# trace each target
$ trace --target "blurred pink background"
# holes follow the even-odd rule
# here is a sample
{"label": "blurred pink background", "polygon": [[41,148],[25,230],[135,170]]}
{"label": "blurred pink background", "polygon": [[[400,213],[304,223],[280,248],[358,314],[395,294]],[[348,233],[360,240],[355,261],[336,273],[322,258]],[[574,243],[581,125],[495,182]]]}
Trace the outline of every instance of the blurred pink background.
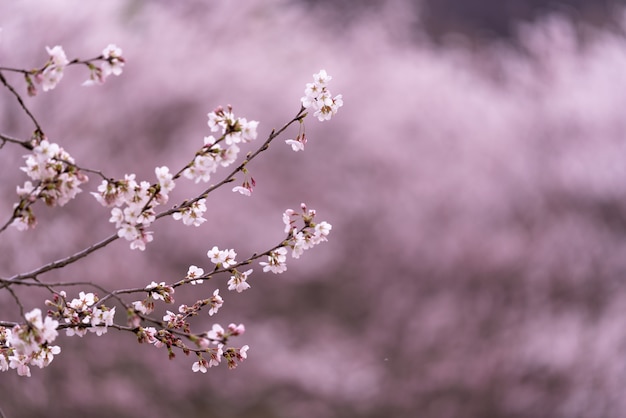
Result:
{"label": "blurred pink background", "polygon": [[[218,286],[227,301],[217,317],[197,317],[193,327],[209,329],[212,323],[244,322],[248,331],[235,342],[251,346],[248,360],[234,371],[214,367],[205,375],[191,372],[192,357],[168,361],[166,351],[138,343],[133,335],[112,330],[104,337],[59,337],[62,352],[49,367],[22,379],[13,371],[0,374],[0,406],[8,418],[29,417],[342,417],[381,418],[626,417],[626,163],[626,50],[622,2],[559,2],[513,1],[509,2],[311,1],[45,1],[26,1],[0,3],[0,66],[32,68],[46,61],[45,46],[63,45],[69,59],[94,57],[110,42],[122,47],[127,63],[122,76],[109,78],[103,87],[80,87],[89,74],[80,67],[69,68],[57,89],[26,100],[52,141],[60,143],[82,166],[96,168],[115,178],[133,171],[139,179],[154,180],[154,166],[184,166],[209,133],[205,115],[219,105],[232,104],[236,115],[260,121],[258,142],[297,113],[305,83],[322,67],[332,75],[331,92],[344,95],[344,106],[331,122],[306,121],[307,149],[295,154],[281,139],[248,167],[258,184],[251,199],[223,190],[210,197],[207,223],[195,230],[166,218],[154,225],[155,239],[144,252],[131,252],[121,240],[86,259],[43,277],[47,280],[90,280],[112,289],[180,279],[190,264],[210,266],[205,252],[214,245],[235,249],[241,256],[269,248],[283,238],[281,212],[305,202],[334,226],[328,242],[289,262],[285,275],[262,274],[258,265],[250,281],[252,288],[241,294],[227,292],[224,277],[204,285],[207,296]],[[100,183],[94,176],[82,195],[62,210],[36,206],[41,225],[30,232],[4,231],[0,240],[0,274],[3,278],[75,252],[114,232],[108,213],[88,193]],[[7,144],[1,151],[0,217],[8,217],[15,199],[15,185],[24,183],[22,150]],[[27,138],[34,129],[5,89],[0,92],[0,133]],[[1,319],[20,320],[14,302],[7,293],[0,293]],[[18,289],[28,308],[43,307],[43,293]],[[172,199],[189,197],[201,188],[181,179]],[[195,302],[194,293],[177,291],[175,304]],[[6,74],[13,84],[26,91],[18,76]],[[296,126],[283,139],[297,135]]]}

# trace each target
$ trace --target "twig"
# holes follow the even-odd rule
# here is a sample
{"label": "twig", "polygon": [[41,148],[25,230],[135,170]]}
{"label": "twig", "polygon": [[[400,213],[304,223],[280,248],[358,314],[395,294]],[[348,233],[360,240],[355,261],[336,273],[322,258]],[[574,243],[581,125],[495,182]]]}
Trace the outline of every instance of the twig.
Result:
{"label": "twig", "polygon": [[34,124],[38,133],[43,134],[43,131],[41,127],[34,116],[27,107],[19,94],[6,80],[0,71],[0,82],[5,85],[16,98],[22,108],[26,113]]}
{"label": "twig", "polygon": [[21,146],[29,150],[33,150],[33,146],[31,142],[26,140],[22,140],[3,134],[0,133],[0,140],[2,140],[3,145],[7,142],[16,144]]}
{"label": "twig", "polygon": [[114,234],[105,239],[70,256],[50,263],[29,272],[15,275],[5,280],[5,282],[0,287],[0,289],[8,286],[11,282],[15,282],[23,280],[27,278],[35,278],[39,275],[52,270],[64,267],[82,258],[83,258],[97,250],[106,246],[120,237],[116,234]]}

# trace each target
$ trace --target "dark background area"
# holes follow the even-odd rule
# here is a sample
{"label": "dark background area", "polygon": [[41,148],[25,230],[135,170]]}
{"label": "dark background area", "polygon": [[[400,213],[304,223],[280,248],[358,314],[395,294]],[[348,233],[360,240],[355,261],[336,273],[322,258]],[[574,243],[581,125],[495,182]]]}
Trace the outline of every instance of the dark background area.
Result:
{"label": "dark background area", "polygon": [[[422,0],[407,0],[399,2],[390,2],[402,5],[404,11],[411,16],[415,23],[413,27],[416,34],[421,37],[425,34],[430,38],[437,41],[444,41],[446,37],[453,34],[460,35],[476,40],[485,41],[497,39],[516,40],[517,28],[520,24],[530,23],[556,13],[576,23],[620,30],[624,3],[624,0],[601,0],[595,1],[575,0]],[[362,0],[358,1],[340,0],[305,0],[301,2],[316,13],[332,15],[336,24],[349,24],[362,17],[364,13],[379,12],[384,9],[387,2],[378,0]]]}

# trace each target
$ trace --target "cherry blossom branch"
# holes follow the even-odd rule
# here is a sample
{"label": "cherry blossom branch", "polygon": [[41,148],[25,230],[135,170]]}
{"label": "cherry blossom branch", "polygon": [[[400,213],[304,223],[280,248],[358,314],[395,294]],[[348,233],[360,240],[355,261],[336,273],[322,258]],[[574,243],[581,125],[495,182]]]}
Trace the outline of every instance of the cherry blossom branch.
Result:
{"label": "cherry blossom branch", "polygon": [[[235,162],[239,149],[236,144],[255,140],[257,122],[234,117],[230,105],[226,111],[221,107],[208,114],[211,132],[222,130],[221,138],[205,137],[205,144],[190,163],[171,176],[167,167],[158,167],[155,171],[158,183],[136,182],[133,175],[126,175],[124,180],[111,180],[100,171],[80,167],[59,145],[47,141],[35,119],[25,106],[20,96],[1,74],[4,84],[16,97],[37,127],[34,138],[27,142],[3,135],[1,148],[6,143],[19,144],[34,152],[27,158],[25,171],[35,182],[34,186],[29,180],[18,192],[21,199],[14,209],[12,220],[0,228],[1,233],[10,223],[23,230],[34,226],[35,219],[31,209],[31,204],[40,199],[52,206],[62,206],[80,192],[79,185],[88,180],[81,171],[98,175],[103,181],[94,197],[105,206],[113,206],[110,221],[117,224],[118,232],[74,254],[44,265],[31,271],[0,279],[0,289],[7,288],[19,307],[26,324],[0,322],[0,370],[16,369],[19,375],[30,376],[29,364],[46,367],[61,348],[52,344],[61,329],[70,335],[83,335],[88,331],[101,335],[107,332],[108,327],[134,333],[139,341],[167,347],[169,358],[173,358],[176,347],[186,354],[195,353],[199,359],[192,366],[193,371],[205,372],[224,358],[231,369],[246,358],[248,347],[224,347],[230,337],[243,334],[245,326],[232,324],[225,329],[216,323],[208,332],[192,333],[188,320],[208,307],[209,315],[215,314],[224,302],[217,288],[210,297],[196,301],[192,306],[180,305],[178,314],[168,311],[162,320],[151,317],[155,301],[174,302],[173,294],[178,286],[200,284],[222,273],[229,273],[228,289],[239,293],[251,287],[247,281],[252,269],[241,273],[239,269],[264,256],[268,260],[260,263],[264,272],[283,273],[286,269],[286,255],[290,248],[293,258],[299,258],[304,251],[326,240],[332,226],[326,222],[314,223],[315,211],[301,204],[301,214],[289,208],[283,214],[286,238],[266,252],[255,254],[237,263],[235,250],[221,250],[214,247],[206,253],[216,268],[205,275],[204,269],[191,265],[185,278],[169,285],[153,282],[145,287],[110,291],[92,282],[73,282],[43,283],[38,276],[53,270],[63,268],[103,248],[122,236],[131,242],[131,249],[142,249],[153,238],[146,228],[157,219],[170,215],[188,225],[199,226],[204,220],[204,200],[213,191],[233,181],[240,171],[245,177],[243,185],[232,190],[250,196],[255,179],[248,179],[247,165],[268,148],[271,142],[297,121],[301,128],[296,140],[286,140],[294,151],[303,150],[306,140],[302,126],[308,107],[320,121],[328,120],[342,104],[341,94],[332,98],[326,86],[331,77],[323,70],[314,75],[314,83],[308,83],[298,114],[279,129],[271,131],[264,143],[220,180],[192,199],[157,214],[153,208],[166,202],[176,180],[182,176],[206,182],[219,165],[225,167]],[[47,48],[51,58],[40,70],[23,71],[32,96],[36,91],[31,76],[47,90],[54,88],[61,78],[63,70],[69,64],[85,64],[92,71],[88,84],[102,83],[109,74],[119,75],[124,62],[120,49],[110,44],[99,57],[88,61],[68,61],[61,47]],[[45,316],[36,308],[26,313],[12,285],[44,287],[53,295],[45,304],[52,308]],[[99,290],[105,295],[100,299],[92,293],[79,292],[78,298],[69,300],[65,291],[54,289],[80,284]],[[104,305],[111,299],[123,306],[127,313],[128,325],[114,323],[115,308]],[[128,303],[121,296],[145,292],[145,299]],[[304,225],[298,229],[294,224],[299,217]],[[105,61],[100,69],[90,61]]]}
{"label": "cherry blossom branch", "polygon": [[[19,68],[9,67],[4,67],[0,66],[0,71],[19,73],[25,75],[34,75],[43,72],[46,68],[50,66],[49,62],[45,64],[40,68],[29,70]],[[76,58],[68,62],[67,62],[66,66],[69,66],[78,64],[82,64],[86,65],[92,62],[97,61],[102,61],[106,58],[102,55],[98,56],[90,59],[80,59]]]}
{"label": "cherry blossom branch", "polygon": [[[217,183],[212,185],[196,197],[187,201],[179,206],[162,212],[155,216],[157,219],[162,217],[167,216],[186,208],[191,207],[193,203],[206,198],[210,193],[226,184],[234,181],[236,175],[244,170],[248,163],[249,163],[261,153],[269,148],[270,143],[290,126],[294,123],[302,120],[306,115],[304,107],[302,107],[296,116],[277,130],[272,130],[263,144],[252,153],[248,153],[245,159],[234,169],[221,180]],[[183,170],[182,170],[177,173],[178,178]]]}
{"label": "cherry blossom branch", "polygon": [[[190,207],[192,203],[196,202],[203,198],[216,189],[228,183],[233,181],[236,174],[244,169],[246,165],[262,152],[268,149],[271,142],[289,127],[289,126],[305,117],[304,108],[301,108],[296,116],[277,130],[273,130],[263,144],[254,152],[248,155],[246,159],[237,167],[233,170],[222,180],[209,188],[196,197],[178,206],[155,215],[155,219],[170,215],[177,212],[186,207]],[[4,281],[0,288],[1,289],[7,286],[12,282],[18,281],[28,278],[35,277],[48,271],[64,267],[104,247],[119,238],[117,234],[109,237],[71,256],[47,264],[30,272],[15,275]],[[14,213],[10,220],[0,228],[0,232],[4,231],[11,223],[17,215]],[[159,191],[156,188],[149,200],[149,203]],[[66,160],[58,159],[67,164],[74,164]],[[97,171],[105,180],[109,181],[101,172]],[[12,142],[16,142],[21,143],[21,141],[10,138]],[[176,174],[180,176],[184,169],[182,169]]]}

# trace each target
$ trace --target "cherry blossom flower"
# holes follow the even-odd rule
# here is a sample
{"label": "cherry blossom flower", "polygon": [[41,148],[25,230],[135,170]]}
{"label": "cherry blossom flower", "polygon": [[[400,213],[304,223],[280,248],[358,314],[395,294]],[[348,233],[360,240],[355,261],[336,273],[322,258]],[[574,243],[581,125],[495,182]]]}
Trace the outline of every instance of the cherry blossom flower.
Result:
{"label": "cherry blossom flower", "polygon": [[[232,189],[233,192],[238,192],[243,195],[247,196],[251,196],[253,189],[256,184],[254,178],[250,177],[250,179],[246,178],[243,183],[242,186],[237,186]],[[244,172],[247,174],[247,170],[246,172],[244,168]]]}
{"label": "cherry blossom flower", "polygon": [[168,196],[169,192],[173,190],[175,186],[175,184],[173,180],[173,176],[170,172],[168,167],[164,166],[155,168],[155,172],[160,188],[160,194],[163,196]]}
{"label": "cherry blossom flower", "polygon": [[228,147],[224,149],[219,148],[220,153],[219,154],[220,157],[219,162],[222,167],[227,167],[236,161],[240,148],[235,144],[233,144]]}
{"label": "cherry blossom flower", "polygon": [[249,121],[245,118],[235,118],[230,105],[226,110],[221,106],[208,114],[208,125],[212,132],[220,131],[224,137],[224,140],[227,145],[231,145],[241,142],[249,142],[257,138],[257,133],[258,121]]}
{"label": "cherry blossom flower", "polygon": [[30,369],[28,366],[28,362],[29,360],[27,356],[23,355],[14,355],[9,357],[9,367],[12,369],[16,369],[18,375],[23,376],[30,377],[31,375]]}
{"label": "cherry blossom flower", "polygon": [[29,181],[26,181],[23,187],[17,186],[16,189],[17,193],[20,198],[25,198],[30,201],[34,201],[31,197],[33,193],[36,189],[34,185]]}
{"label": "cherry blossom flower", "polygon": [[286,258],[287,250],[285,247],[279,247],[278,249],[271,251],[268,257],[268,261],[259,263],[263,268],[263,272],[267,272],[270,271],[276,274],[282,273],[287,270],[286,262]]}
{"label": "cherry blossom flower", "polygon": [[209,300],[209,304],[211,307],[208,312],[209,316],[211,316],[217,313],[220,307],[221,308],[224,302],[223,298],[219,295],[219,289],[216,289],[213,293],[212,297]]}
{"label": "cherry blossom flower", "polygon": [[122,56],[122,50],[113,44],[109,44],[102,52],[102,56],[101,57],[104,62],[98,67],[91,63],[87,63],[90,69],[90,78],[82,84],[84,86],[100,85],[105,82],[106,78],[112,74],[117,76],[121,75],[125,60]]}
{"label": "cherry blossom flower", "polygon": [[207,332],[207,338],[211,340],[214,344],[218,344],[219,342],[223,341],[225,337],[224,333],[225,333],[223,327],[218,324],[214,324],[211,330]]}
{"label": "cherry blossom flower", "polygon": [[179,211],[174,213],[172,216],[175,220],[182,220],[184,225],[188,225],[199,226],[207,220],[202,216],[206,211],[206,199],[201,199],[194,202],[191,205],[179,210]]}
{"label": "cherry blossom flower", "polygon": [[12,221],[11,226],[15,227],[19,231],[21,232],[35,227],[37,223],[34,215],[29,207],[28,211],[23,211],[19,217],[17,217]]}
{"label": "cherry blossom flower", "polygon": [[99,193],[91,192],[91,193],[101,205],[106,207],[117,206],[121,206],[124,202],[124,197],[122,192],[120,188],[116,183],[111,181],[103,180],[97,189]]}
{"label": "cherry blossom flower", "polygon": [[166,310],[166,315],[163,316],[163,321],[167,322],[167,327],[170,328],[183,328],[186,324],[184,320],[183,315],[174,313],[168,310],[167,312]]}
{"label": "cherry blossom flower", "polygon": [[305,235],[303,232],[298,232],[293,234],[292,239],[290,245],[292,249],[292,257],[297,259],[301,256],[304,250],[309,248],[309,245]]}
{"label": "cherry blossom flower", "polygon": [[209,362],[209,367],[212,367],[217,366],[220,364],[223,354],[223,344],[218,344],[217,348],[209,348],[210,359]]}
{"label": "cherry blossom flower", "polygon": [[295,211],[292,209],[286,209],[282,216],[282,220],[285,225],[284,233],[288,233],[293,229],[293,225],[295,221],[291,218],[295,216]]}
{"label": "cherry blossom flower", "polygon": [[61,350],[59,346],[46,346],[41,348],[38,352],[34,353],[30,356],[30,364],[34,365],[40,368],[48,366],[52,361],[55,355],[59,354]]}
{"label": "cherry blossom flower", "polygon": [[327,237],[332,229],[332,225],[324,221],[315,225],[314,229],[314,233],[311,239],[311,243],[315,245],[319,244],[319,243],[327,241]]}
{"label": "cherry blossom flower", "polygon": [[142,343],[146,342],[150,344],[154,344],[156,346],[161,341],[157,338],[158,332],[154,327],[139,327],[137,334],[138,342]]}
{"label": "cherry blossom flower", "polygon": [[148,314],[152,312],[153,308],[151,308],[148,304],[143,301],[135,301],[131,304],[134,310],[142,314]]}
{"label": "cherry blossom flower", "polygon": [[188,270],[186,277],[187,279],[191,279],[190,284],[194,285],[203,283],[203,279],[195,279],[198,277],[202,277],[204,274],[204,270],[194,265],[191,265]]}
{"label": "cherry blossom flower", "polygon": [[250,269],[243,273],[241,273],[235,269],[233,274],[228,282],[228,290],[235,290],[240,293],[247,289],[251,287],[247,282],[247,277],[254,271]]}
{"label": "cherry blossom flower", "polygon": [[85,293],[81,291],[79,294],[79,298],[72,300],[69,304],[70,307],[76,310],[83,310],[88,307],[92,306],[96,301],[96,296],[92,293]]}
{"label": "cherry blossom flower", "polygon": [[121,75],[125,60],[122,56],[122,50],[114,44],[110,44],[103,50],[102,55],[105,61],[102,65],[102,71],[105,78],[111,74],[117,76]]}
{"label": "cherry blossom flower", "polygon": [[[220,162],[219,154],[215,154],[210,152],[207,154],[201,154],[197,155],[187,168],[183,172],[183,176],[197,183],[201,182],[208,182],[210,179],[212,174],[215,173]],[[218,151],[220,150],[219,145],[214,147]]]}
{"label": "cherry blossom flower", "polygon": [[226,269],[231,266],[233,266],[238,263],[235,260],[237,254],[233,249],[225,250],[220,251],[216,245],[212,249],[207,252],[207,255],[213,263]]}
{"label": "cherry blossom flower", "polygon": [[238,192],[243,195],[246,196],[251,196],[252,189],[241,186],[237,186],[232,189],[233,192]]}
{"label": "cherry blossom flower", "polygon": [[167,303],[172,303],[174,300],[171,295],[175,293],[175,290],[171,287],[166,285],[164,281],[157,284],[157,283],[153,281],[147,286],[146,286],[145,290],[148,291],[150,297],[155,300],[162,300]]}
{"label": "cherry blossom flower", "polygon": [[331,98],[330,94],[324,94],[319,96],[316,100],[314,107],[317,110],[313,113],[318,119],[320,121],[330,120],[332,116],[336,114],[339,107],[343,106],[342,94],[338,95],[333,98]]}
{"label": "cherry blossom flower", "polygon": [[[307,83],[305,89],[305,95],[300,99],[304,108],[311,108],[315,110],[314,115],[320,121],[330,120],[337,112],[339,107],[343,106],[343,102],[342,95],[338,95],[333,98],[330,92],[327,88],[327,84],[332,78],[322,69],[318,73],[313,75],[314,83]],[[293,149],[294,145],[290,143]]]}
{"label": "cherry blossom flower", "polygon": [[305,149],[304,148],[305,143],[297,140],[289,139],[284,141],[291,146],[293,151],[297,152]]}
{"label": "cherry blossom flower", "polygon": [[247,351],[249,350],[249,346],[245,345],[239,349],[231,347],[224,351],[223,356],[226,358],[229,369],[235,369],[239,363],[243,362],[247,357]]}
{"label": "cherry blossom flower", "polygon": [[4,354],[0,354],[0,371],[4,372],[8,370],[9,368],[9,364],[7,359]]}
{"label": "cherry blossom flower", "polygon": [[82,337],[87,334],[87,328],[75,327],[68,327],[70,328],[66,328],[66,335],[69,336],[77,336]]}
{"label": "cherry blossom flower", "polygon": [[259,122],[257,121],[248,121],[244,118],[240,118],[238,121],[240,126],[241,132],[241,138],[244,143],[249,142],[257,138],[257,129]]}
{"label": "cherry blossom flower", "polygon": [[245,331],[245,326],[242,324],[238,324],[230,323],[228,327],[230,337],[231,336],[237,336],[242,335]]}
{"label": "cherry blossom flower", "polygon": [[239,357],[240,355],[241,359],[247,359],[247,351],[249,350],[249,346],[248,345],[244,345],[244,346],[240,348],[239,353]]}
{"label": "cherry blossom flower", "polygon": [[36,76],[36,80],[42,83],[43,91],[53,90],[63,77],[63,73],[65,68],[69,62],[62,47],[57,45],[52,48],[46,46],[46,49],[50,57],[48,62],[44,70]]}
{"label": "cherry blossom flower", "polygon": [[210,367],[208,363],[204,358],[200,357],[198,361],[193,363],[192,367],[192,371],[194,372],[198,372],[199,371],[203,373],[206,373],[209,367]]}
{"label": "cherry blossom flower", "polygon": [[109,309],[101,309],[99,308],[95,309],[91,317],[91,328],[89,328],[89,331],[95,333],[100,336],[107,332],[109,326],[113,325],[114,318],[115,314],[115,307]]}

